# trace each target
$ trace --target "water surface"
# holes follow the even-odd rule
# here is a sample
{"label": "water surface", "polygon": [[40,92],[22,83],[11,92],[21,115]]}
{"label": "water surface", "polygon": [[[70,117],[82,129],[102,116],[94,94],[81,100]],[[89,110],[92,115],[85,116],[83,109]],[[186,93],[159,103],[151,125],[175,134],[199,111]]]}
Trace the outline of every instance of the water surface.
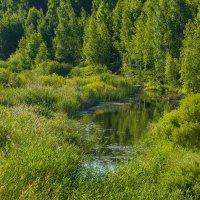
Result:
{"label": "water surface", "polygon": [[79,115],[80,120],[86,125],[87,138],[93,143],[93,162],[89,164],[89,166],[94,165],[98,168],[103,166],[103,163],[109,164],[109,168],[113,168],[116,164],[116,161],[128,160],[129,154],[134,151],[134,147],[142,138],[146,137],[148,130],[152,125],[152,123],[157,122],[160,117],[166,112],[170,111],[172,107],[171,103],[167,102],[161,98],[150,97],[150,96],[143,94],[136,94],[131,97],[125,99],[121,102],[101,102],[98,106],[90,108],[89,110],[80,112]]}

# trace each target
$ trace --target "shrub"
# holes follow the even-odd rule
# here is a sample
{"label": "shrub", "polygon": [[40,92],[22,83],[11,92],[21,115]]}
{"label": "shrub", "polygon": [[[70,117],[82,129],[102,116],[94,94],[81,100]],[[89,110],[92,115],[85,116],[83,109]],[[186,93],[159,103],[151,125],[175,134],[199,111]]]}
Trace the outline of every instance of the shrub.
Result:
{"label": "shrub", "polygon": [[81,106],[79,101],[78,100],[78,96],[74,95],[69,95],[71,96],[62,96],[60,97],[58,102],[57,105],[57,109],[61,111],[67,112],[70,115],[75,113],[79,110]]}
{"label": "shrub", "polygon": [[57,102],[57,98],[50,89],[49,91],[48,88],[40,87],[42,88],[33,88],[26,90],[23,91],[24,94],[20,94],[22,95],[19,97],[23,103],[25,103],[29,105],[38,105],[44,107],[50,108],[53,109],[56,102]]}
{"label": "shrub", "polygon": [[17,74],[19,73],[12,73],[9,80],[9,85],[12,87],[22,87],[26,85],[31,82],[31,81],[27,75],[23,73]]}
{"label": "shrub", "polygon": [[9,70],[2,68],[0,68],[0,84],[4,85],[8,85],[10,76],[12,72]]}
{"label": "shrub", "polygon": [[185,99],[183,101],[181,105],[178,109],[171,112],[165,115],[158,123],[155,127],[153,131],[153,134],[160,137],[165,137],[173,142],[186,147],[195,148],[195,147],[199,148],[200,142],[200,94],[195,94],[197,95],[191,95]]}
{"label": "shrub", "polygon": [[90,66],[82,67],[75,67],[71,70],[70,75],[70,77],[81,76],[83,77],[96,75],[104,73],[109,72],[106,66],[98,65],[94,65],[96,66],[88,65]]}
{"label": "shrub", "polygon": [[0,60],[0,68],[7,68],[11,65],[10,64],[8,61]]}
{"label": "shrub", "polygon": [[44,73],[49,75],[50,74],[56,74],[62,76],[67,76],[71,69],[72,69],[72,65],[64,63],[60,63],[56,61],[53,61],[49,62],[44,62],[41,67],[44,69]]}
{"label": "shrub", "polygon": [[48,86],[61,86],[65,84],[66,80],[66,79],[61,76],[54,74],[47,76],[41,76],[38,78],[39,82],[40,82],[45,85]]}
{"label": "shrub", "polygon": [[16,52],[16,53],[10,56],[9,61],[10,64],[9,69],[13,71],[18,73],[23,71],[24,70],[32,68],[30,66],[30,65],[26,59],[22,54]]}

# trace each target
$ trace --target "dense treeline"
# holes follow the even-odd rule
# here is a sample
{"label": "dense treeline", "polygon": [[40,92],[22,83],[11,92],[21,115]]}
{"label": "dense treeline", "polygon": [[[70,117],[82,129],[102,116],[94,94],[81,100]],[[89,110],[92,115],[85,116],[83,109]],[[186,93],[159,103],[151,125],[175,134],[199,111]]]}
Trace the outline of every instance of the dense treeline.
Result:
{"label": "dense treeline", "polygon": [[200,24],[198,11],[199,1],[183,0],[158,0],[111,0],[107,1],[99,0],[80,1],[72,0],[60,0],[30,1],[24,0],[16,1],[12,0],[6,1],[0,0],[0,59],[9,61],[13,67],[11,69],[18,72],[29,69],[41,69],[47,73],[45,69],[59,66],[65,63],[75,66],[79,66],[91,64],[94,66],[98,64],[106,65],[113,71],[120,70],[131,75],[141,75],[149,71],[152,78],[162,83],[166,83],[172,86],[184,86],[185,91],[199,92],[199,60],[198,56],[200,45],[198,41]]}

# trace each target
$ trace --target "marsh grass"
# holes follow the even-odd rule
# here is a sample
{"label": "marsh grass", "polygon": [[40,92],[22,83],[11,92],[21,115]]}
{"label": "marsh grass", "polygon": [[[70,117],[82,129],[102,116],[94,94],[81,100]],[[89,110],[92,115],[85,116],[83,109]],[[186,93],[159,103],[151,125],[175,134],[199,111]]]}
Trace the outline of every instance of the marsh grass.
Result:
{"label": "marsh grass", "polygon": [[56,75],[39,75],[34,72],[25,72],[17,74],[6,68],[0,68],[0,161],[0,199],[10,200],[15,199],[66,199],[89,200],[97,199],[102,200],[106,199],[110,200],[149,199],[176,199],[195,200],[200,199],[200,151],[199,147],[200,119],[200,94],[191,95],[184,100],[179,108],[165,115],[152,129],[144,142],[138,145],[129,162],[123,164],[115,171],[99,174],[85,168],[87,153],[91,151],[89,142],[85,138],[85,127],[79,122],[68,118],[80,110],[88,107],[100,101],[111,101],[118,100],[126,95],[136,92],[132,87],[135,82],[128,78],[111,74],[106,68],[98,67],[91,72],[91,66],[84,68],[76,68],[71,72],[70,77],[66,78]]}
{"label": "marsh grass", "polygon": [[[80,172],[84,170],[83,165],[85,158],[84,152],[90,152],[90,144],[84,139],[84,127],[77,122],[70,119],[67,117],[102,100],[112,100],[120,98],[124,85],[120,85],[118,78],[113,76],[109,72],[107,76],[98,73],[91,76],[82,76],[69,78],[65,78],[55,74],[49,75],[38,75],[31,72],[16,73],[6,68],[0,68],[0,75],[1,84],[0,97],[0,157],[1,161],[0,168],[0,199],[66,199],[71,196],[78,186],[78,183],[81,176]],[[126,84],[122,77],[120,81]],[[108,78],[112,77],[112,81]]]}
{"label": "marsh grass", "polygon": [[153,199],[151,200],[160,199],[175,199],[196,200],[200,198],[200,155],[199,142],[200,112],[199,108],[200,98],[199,94],[195,95],[191,95],[184,100],[179,108],[163,116],[150,132],[148,137],[144,140],[145,141],[134,148],[138,151],[135,151],[130,162],[128,163],[124,163],[119,169],[114,172],[110,173],[91,179],[91,173],[88,171],[88,176],[80,180],[78,190],[74,191],[73,196],[74,199],[122,199]]}
{"label": "marsh grass", "polygon": [[38,115],[34,111],[35,107],[21,106],[9,107],[0,106],[0,154],[1,162],[0,167],[1,171],[0,182],[0,199],[47,199],[51,197],[54,199],[58,198],[65,199],[70,195],[76,186],[77,179],[82,168],[84,158],[83,153],[88,147],[84,138],[79,132],[81,130],[77,122],[68,120],[66,115],[59,113],[50,118]]}
{"label": "marsh grass", "polygon": [[69,78],[65,78],[54,74],[46,76],[42,75],[32,74],[30,79],[30,75],[26,73],[17,74],[6,69],[2,69],[0,72],[0,79],[2,83],[2,88],[0,92],[0,104],[5,105],[19,105],[24,104],[34,106],[39,106],[44,109],[61,112],[65,112],[71,115],[82,109],[86,108],[95,104],[100,101],[114,101],[121,99],[124,95],[134,91],[130,82],[127,82],[126,77],[118,77],[109,73],[109,72],[101,74],[95,74],[95,72],[93,76],[81,76]]}

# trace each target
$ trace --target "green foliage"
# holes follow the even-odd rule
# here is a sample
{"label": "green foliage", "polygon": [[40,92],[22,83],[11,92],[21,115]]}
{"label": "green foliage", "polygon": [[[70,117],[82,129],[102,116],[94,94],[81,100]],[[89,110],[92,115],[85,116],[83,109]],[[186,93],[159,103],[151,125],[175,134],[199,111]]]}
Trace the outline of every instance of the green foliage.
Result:
{"label": "green foliage", "polygon": [[8,131],[5,127],[1,126],[0,127],[0,150],[5,148],[7,143],[8,143]]}
{"label": "green foliage", "polygon": [[199,170],[200,158],[198,154],[190,151],[188,152],[180,148],[174,147],[170,142],[162,141],[156,144],[154,140],[154,145],[149,142],[149,145],[153,145],[150,149],[147,145],[142,145],[140,151],[137,151],[137,155],[133,156],[134,161],[122,165],[122,167],[114,173],[109,173],[104,176],[96,175],[96,178],[87,181],[90,177],[92,172],[88,172],[88,176],[84,179],[80,181],[80,185],[76,191],[74,191],[73,196],[74,199],[94,199],[98,196],[98,199],[134,199],[132,198],[138,199],[199,199],[199,179],[200,181]]}
{"label": "green foliage", "polygon": [[9,70],[2,68],[0,70],[0,84],[5,85],[9,83],[9,79],[11,72]]}
{"label": "green foliage", "polygon": [[[32,33],[27,35],[20,40],[19,44],[19,48],[15,53],[15,54],[11,56],[10,61],[12,65],[16,65],[17,70],[23,69],[21,70],[29,69],[33,69],[35,65],[35,60],[37,56],[39,50],[41,46],[42,40],[42,35],[36,32],[34,32]],[[40,54],[41,57],[41,52],[39,52]],[[44,52],[43,52],[44,54],[46,53]]]}
{"label": "green foliage", "polygon": [[123,1],[119,0],[112,14],[113,24],[113,43],[114,47],[118,52],[119,53],[122,60],[123,65],[128,65],[128,66],[132,65],[134,52],[133,51],[133,43],[132,41],[134,37],[135,33],[135,22],[139,16],[141,11],[142,6],[142,2],[141,0],[131,1],[127,0]]}
{"label": "green foliage", "polygon": [[199,92],[200,90],[200,70],[199,66],[200,62],[199,53],[200,50],[199,35],[200,28],[199,13],[194,21],[195,22],[189,21],[186,27],[185,36],[183,43],[183,48],[181,52],[181,78],[183,82],[185,88],[187,92]]}
{"label": "green foliage", "polygon": [[[198,11],[199,1],[183,0],[174,1],[172,0],[145,0],[147,1],[137,0],[133,1],[127,0],[111,0],[107,1],[97,0],[91,0],[86,2],[74,0],[60,0],[30,1],[24,0],[18,1],[10,0],[6,2],[0,2],[0,13],[2,17],[0,21],[0,58],[5,59],[9,58],[10,66],[13,71],[18,72],[25,70],[35,69],[40,73],[45,73],[40,65],[45,65],[44,62],[55,61],[62,63],[69,63],[75,65],[106,65],[112,72],[122,72],[127,75],[131,75],[136,82],[141,84],[145,79],[146,71],[153,70],[155,74],[149,79],[157,79],[161,84],[166,82],[172,87],[181,87],[180,80],[183,82],[185,92],[198,92],[199,87],[198,59],[198,42],[192,42],[193,35],[198,39]],[[189,56],[190,50],[193,56]]]}
{"label": "green foliage", "polygon": [[97,11],[89,18],[85,27],[83,49],[83,57],[85,61],[85,63],[94,65],[97,64],[109,64],[111,51],[111,37],[108,25],[109,23],[109,14],[108,16],[109,11],[108,6],[103,0]]}
{"label": "green foliage", "polygon": [[21,87],[25,85],[29,82],[29,77],[25,76],[27,75],[22,73],[23,74],[14,73],[8,69],[0,68],[0,84],[7,87],[11,86],[12,87]]}
{"label": "green foliage", "polygon": [[22,23],[18,15],[19,14],[5,13],[4,14],[0,20],[0,58],[3,59],[7,59],[10,55],[12,53],[16,50],[18,46],[18,42],[21,38],[23,35],[23,30]]}
{"label": "green foliage", "polygon": [[72,67],[72,65],[70,64],[60,63],[56,61],[52,61],[48,62],[43,62],[41,66],[43,69],[44,73],[48,75],[49,74],[56,74],[62,76],[67,76],[70,71]]}
{"label": "green foliage", "polygon": [[51,75],[45,76],[41,76],[39,77],[39,81],[42,85],[49,86],[63,86],[65,84],[66,80],[65,78],[54,73]]}
{"label": "green foliage", "polygon": [[191,95],[184,100],[178,110],[175,110],[170,113],[165,115],[156,126],[154,131],[158,136],[162,138],[163,137],[168,139],[174,143],[177,144],[181,145],[185,147],[194,148],[199,148],[200,138],[200,134],[199,136],[200,130],[200,94],[195,94],[197,95]]}
{"label": "green foliage", "polygon": [[49,50],[52,54],[52,59],[53,57],[52,46],[52,42],[54,35],[55,37],[55,33],[54,31],[55,29],[58,25],[59,21],[58,20],[57,7],[58,9],[60,0],[48,0],[47,5],[47,9],[48,7],[46,14],[39,25],[38,26],[38,30],[42,36],[44,41],[47,43]]}
{"label": "green foliage", "polygon": [[[200,199],[200,145],[200,97],[199,93],[200,83],[200,66],[199,17],[198,8],[200,4],[200,0],[110,0],[106,1],[98,0],[79,1],[75,0],[6,0],[0,0],[0,140],[0,199],[128,199]],[[183,84],[184,93],[198,93],[192,94],[185,99],[177,109],[163,116],[150,132],[143,144],[138,145],[129,162],[120,165],[119,170],[100,175],[83,167],[84,158],[83,154],[90,151],[90,147],[85,137],[85,128],[77,121],[70,120],[67,116],[73,116],[78,112],[101,101],[112,101],[120,99],[128,94],[133,94],[133,85],[144,83],[146,89],[163,92],[172,88],[180,87],[180,80]],[[133,119],[124,117],[128,123],[137,118],[134,114]],[[117,76],[110,71],[116,71],[121,74]]]}
{"label": "green foliage", "polygon": [[[132,82],[127,80],[122,77],[117,77],[116,75],[112,75],[107,69],[106,67],[98,66],[94,67],[92,66],[82,68],[76,68],[76,70],[72,70],[71,77],[73,78],[67,79],[61,76],[55,74],[56,70],[52,75],[38,75],[38,73],[34,74],[27,71],[26,73],[14,73],[9,70],[2,68],[0,75],[2,82],[1,86],[5,86],[0,91],[0,104],[5,105],[16,105],[25,104],[33,106],[38,106],[45,110],[49,109],[53,111],[59,111],[68,113],[70,115],[75,113],[81,109],[85,108],[92,105],[101,100],[116,100],[120,99],[123,95],[127,94],[131,91],[132,86]],[[65,64],[64,66],[69,67]],[[130,90],[127,90],[128,87]]]}
{"label": "green foliage", "polygon": [[[76,126],[74,126],[74,122],[70,122],[70,128],[66,122],[66,116],[58,115],[51,119],[44,118],[33,113],[35,108],[22,106],[9,109],[4,107],[0,107],[0,116],[1,120],[0,125],[0,142],[2,150],[0,152],[1,162],[0,166],[1,170],[0,183],[1,188],[0,193],[1,198],[6,199],[18,199],[23,198],[34,199],[41,198],[45,199],[50,197],[63,199],[67,198],[76,186],[79,173],[82,168],[82,162],[83,156],[79,153],[84,144],[81,140],[81,135],[77,134]],[[80,144],[80,146],[74,146]]]}
{"label": "green foliage", "polygon": [[[91,174],[94,172],[88,171],[84,179],[80,180],[78,189],[73,192],[73,198],[76,199],[83,197],[82,199],[95,199],[98,195],[98,199],[133,199],[131,198],[140,199],[199,199],[200,190],[200,175],[199,132],[200,134],[199,128],[192,131],[188,131],[187,125],[193,123],[199,126],[200,116],[200,112],[199,108],[200,98],[199,94],[185,98],[179,109],[173,111],[162,118],[153,130],[154,135],[152,135],[146,139],[144,143],[142,143],[136,147],[136,151],[132,156],[133,161],[123,164],[118,170],[102,175],[97,174],[93,175]],[[178,139],[172,136],[174,132],[179,133],[179,141],[175,141]],[[169,137],[165,137],[167,131],[170,135]],[[176,117],[176,123],[172,118]],[[182,147],[187,145],[187,149]],[[179,145],[173,145],[174,142]],[[181,131],[177,132],[177,128]],[[186,134],[184,136],[181,132]],[[177,126],[180,121],[181,123]]]}
{"label": "green foliage", "polygon": [[33,30],[37,31],[37,29],[39,25],[42,22],[43,16],[44,18],[42,10],[38,11],[40,10],[38,10],[34,7],[33,7],[29,9],[28,15],[25,23],[26,31],[29,31],[30,26]]}
{"label": "green foliage", "polygon": [[59,61],[63,62],[72,63],[80,62],[80,54],[82,46],[82,41],[81,36],[83,31],[81,25],[76,17],[75,13],[69,1],[62,0],[61,2],[60,0],[60,6],[58,9],[58,13],[59,23],[56,29],[55,30],[55,35],[56,35],[53,42],[54,44],[55,58]]}
{"label": "green foliage", "polygon": [[[48,90],[48,88],[37,88],[34,90],[29,90],[31,91],[26,90],[24,95],[20,98],[22,98],[22,102],[26,103],[28,105],[37,105],[52,109],[53,109],[53,105],[55,104],[57,100],[55,96]],[[44,89],[46,89],[45,91]]]}
{"label": "green foliage", "polygon": [[158,76],[164,77],[164,70],[166,54],[169,53],[176,59],[179,55],[179,50],[181,46],[183,35],[184,26],[190,16],[190,14],[184,1],[170,1],[148,1],[144,4],[142,12],[137,21],[136,26],[136,33],[134,41],[134,45],[135,59],[136,63],[140,65],[145,68],[149,66],[156,70],[157,77]]}
{"label": "green foliage", "polygon": [[167,54],[166,58],[165,73],[166,80],[169,81],[167,82],[173,86],[177,86],[179,82],[180,76],[180,65],[179,61],[175,58],[172,58],[170,54]]}
{"label": "green foliage", "polygon": [[38,48],[38,52],[35,58],[35,64],[38,66],[43,63],[43,62],[48,61],[49,57],[49,54],[48,49],[45,43],[43,41],[40,45],[39,50]]}
{"label": "green foliage", "polygon": [[108,70],[106,66],[99,65],[95,65],[95,66],[90,65],[86,67],[80,67],[78,66],[73,68],[70,73],[70,77],[82,76],[82,77],[95,75],[104,73],[108,72]]}
{"label": "green foliage", "polygon": [[1,197],[5,199],[18,199],[23,198],[34,199],[41,198],[43,199],[51,197],[54,198],[67,198],[73,190],[76,185],[75,181],[78,173],[80,169],[80,157],[77,152],[76,148],[70,145],[65,145],[61,146],[50,143],[50,145],[48,141],[38,140],[32,140],[31,143],[27,143],[22,145],[20,149],[16,149],[10,154],[8,159],[4,158],[1,158],[3,162],[7,163],[1,175],[1,183],[3,183],[1,191]]}
{"label": "green foliage", "polygon": [[7,68],[11,65],[10,64],[8,61],[0,60],[0,68]]}

